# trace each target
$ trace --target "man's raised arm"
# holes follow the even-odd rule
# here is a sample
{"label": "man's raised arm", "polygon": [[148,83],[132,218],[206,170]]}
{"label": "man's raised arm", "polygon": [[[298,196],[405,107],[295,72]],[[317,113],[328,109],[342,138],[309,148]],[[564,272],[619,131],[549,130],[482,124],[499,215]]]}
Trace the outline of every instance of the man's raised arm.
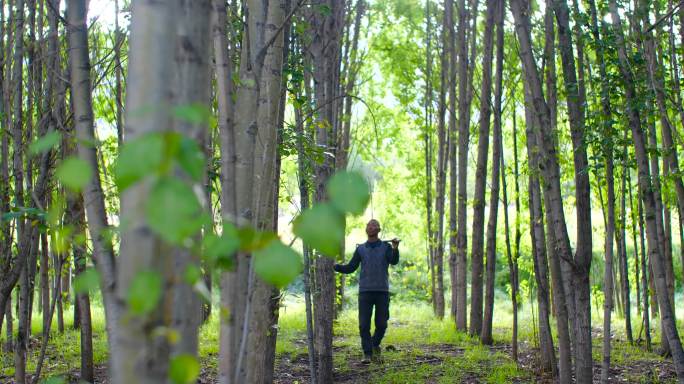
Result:
{"label": "man's raised arm", "polygon": [[348,274],[353,273],[358,267],[361,261],[361,257],[357,249],[354,253],[352,258],[348,264],[334,264],[334,270],[341,273]]}

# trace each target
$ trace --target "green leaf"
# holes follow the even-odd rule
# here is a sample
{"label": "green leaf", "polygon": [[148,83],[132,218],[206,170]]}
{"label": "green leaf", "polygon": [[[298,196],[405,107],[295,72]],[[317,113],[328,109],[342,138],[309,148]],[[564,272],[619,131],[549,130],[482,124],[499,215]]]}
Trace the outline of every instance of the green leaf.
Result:
{"label": "green leaf", "polygon": [[203,242],[204,257],[212,263],[216,267],[227,270],[232,268],[234,260],[234,254],[239,248],[240,242],[235,233],[227,233],[224,229],[224,233],[220,236],[213,234],[209,234],[204,237]]}
{"label": "green leaf", "polygon": [[56,227],[60,225],[65,208],[64,199],[61,195],[54,196],[50,205],[48,209],[46,218],[49,225]]}
{"label": "green leaf", "polygon": [[338,254],[340,249],[340,245],[344,238],[344,217],[335,209],[330,205],[325,203],[317,205],[301,214],[294,222],[294,233],[301,238],[308,244],[328,256],[334,256]]}
{"label": "green leaf", "polygon": [[254,264],[255,272],[265,281],[279,288],[283,288],[293,281],[302,271],[303,265],[299,254],[284,244],[279,240],[273,240],[264,248],[254,252]]}
{"label": "green leaf", "polygon": [[74,156],[72,156],[64,160],[57,169],[55,173],[58,180],[68,188],[74,191],[78,192],[89,182],[93,175],[93,171],[90,166],[86,161]]}
{"label": "green leaf", "polygon": [[363,213],[370,199],[370,189],[366,180],[359,172],[341,172],[334,175],[327,184],[327,191],[333,206],[339,210],[344,212],[348,212],[354,215],[359,215]]}
{"label": "green leaf", "polygon": [[237,230],[237,235],[239,239],[240,243],[240,249],[249,252],[257,250],[263,248],[271,242],[272,240],[277,238],[277,235],[275,233],[267,231],[258,231],[251,227],[243,227]]}
{"label": "green leaf", "polygon": [[146,206],[146,212],[148,223],[153,230],[169,243],[180,245],[186,239],[197,233],[203,226],[205,219],[200,205],[192,189],[186,184],[179,180],[170,178],[162,178],[155,185],[151,191]]}
{"label": "green leaf", "polygon": [[201,181],[205,170],[205,158],[204,154],[195,140],[183,137],[180,142],[180,146],[177,155],[178,162],[182,169],[196,181]]}
{"label": "green leaf", "polygon": [[180,354],[171,359],[169,367],[169,377],[174,384],[189,384],[195,382],[200,372],[200,367],[199,363],[195,357],[189,354]]}
{"label": "green leaf", "polygon": [[162,279],[159,273],[152,271],[143,271],[137,273],[131,282],[128,291],[127,300],[128,308],[133,315],[142,315],[148,313],[156,308],[162,292]]}
{"label": "green leaf", "polygon": [[122,147],[114,169],[114,174],[116,183],[120,191],[124,190],[141,179],[159,170],[163,162],[165,145],[163,136],[159,133],[151,133],[139,137],[133,140],[126,142]]}
{"label": "green leaf", "polygon": [[86,269],[80,273],[74,278],[73,285],[74,292],[77,294],[84,293],[89,293],[97,290],[99,286],[99,273],[95,269],[91,268]]}
{"label": "green leaf", "polygon": [[52,131],[41,137],[36,140],[30,144],[29,149],[30,154],[34,156],[45,152],[49,150],[58,145],[61,140],[61,133],[57,131]]}
{"label": "green leaf", "polygon": [[69,250],[70,244],[71,236],[73,229],[70,225],[66,225],[62,227],[58,227],[51,232],[51,244],[54,251],[59,254],[64,254]]}
{"label": "green leaf", "polygon": [[194,284],[201,279],[202,275],[202,273],[200,269],[197,265],[193,264],[189,264],[186,268],[184,274],[183,279],[187,284],[192,285]]}
{"label": "green leaf", "polygon": [[192,104],[177,106],[172,109],[174,117],[192,124],[200,124],[207,123],[211,116],[211,111],[206,105],[199,103],[194,103]]}

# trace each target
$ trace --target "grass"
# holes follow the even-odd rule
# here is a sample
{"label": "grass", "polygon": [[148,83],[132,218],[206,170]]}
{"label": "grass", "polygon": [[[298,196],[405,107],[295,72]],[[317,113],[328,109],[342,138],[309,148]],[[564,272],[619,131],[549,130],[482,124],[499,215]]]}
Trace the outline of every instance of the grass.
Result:
{"label": "grass", "polygon": [[[392,364],[373,368],[363,373],[363,381],[371,383],[392,383],[401,382],[414,383],[429,382],[446,383],[475,378],[482,383],[505,383],[530,380],[533,373],[516,365],[503,350],[481,346],[477,339],[455,330],[451,319],[437,319],[433,315],[431,306],[427,303],[404,300],[393,296],[389,326],[383,344],[395,346],[397,350],[384,353],[383,358]],[[281,308],[276,353],[279,364],[286,364],[306,355],[306,326],[303,300],[297,295],[287,295]],[[358,333],[356,298],[352,296],[334,324],[335,344],[334,365],[338,376],[359,375],[358,361],[361,354]],[[44,369],[45,377],[70,373],[78,370],[80,359],[79,331],[72,329],[72,307],[65,311],[65,333],[56,333],[56,320],[53,324],[53,332]],[[647,375],[625,373],[630,382],[658,382],[658,371],[665,360],[656,354],[647,352],[643,346],[630,345],[624,341],[624,319],[613,315],[613,349],[611,360],[613,365],[624,367],[637,363],[655,366]],[[211,318],[200,330],[200,354],[203,365],[215,372],[219,346],[219,322],[215,309]],[[496,345],[510,344],[512,317],[512,310],[505,294],[499,292],[495,306],[494,337]],[[92,311],[94,330],[94,356],[96,364],[106,364],[107,350],[104,314],[96,299]],[[537,316],[531,305],[522,305],[519,314],[519,340],[527,347],[535,347]],[[29,373],[34,371],[40,348],[42,315],[35,313],[32,319],[32,341],[28,364]],[[13,376],[13,355],[0,352],[0,378]],[[594,360],[601,361],[601,338],[594,338]],[[592,308],[594,329],[602,327],[602,314]],[[653,322],[653,346],[659,346],[659,325]],[[678,307],[678,318],[684,318],[684,308]],[[634,328],[635,338],[639,330],[638,323]],[[451,347],[448,351],[441,350],[442,346]],[[4,334],[0,341],[4,343]]]}

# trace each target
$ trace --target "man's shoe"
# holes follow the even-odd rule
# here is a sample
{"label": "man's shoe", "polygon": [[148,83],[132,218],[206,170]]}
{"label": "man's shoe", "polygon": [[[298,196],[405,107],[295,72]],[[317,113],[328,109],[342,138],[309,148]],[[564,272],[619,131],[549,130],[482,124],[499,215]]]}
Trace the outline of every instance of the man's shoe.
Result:
{"label": "man's shoe", "polygon": [[369,354],[364,354],[364,356],[361,361],[362,364],[367,365],[371,363],[371,355]]}

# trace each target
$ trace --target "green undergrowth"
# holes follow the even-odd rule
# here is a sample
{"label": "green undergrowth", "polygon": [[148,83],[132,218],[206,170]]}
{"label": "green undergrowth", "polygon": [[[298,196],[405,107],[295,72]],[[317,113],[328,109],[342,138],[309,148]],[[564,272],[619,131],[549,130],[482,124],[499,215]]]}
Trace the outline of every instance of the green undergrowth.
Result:
{"label": "green undergrowth", "polygon": [[[423,382],[438,383],[466,381],[475,379],[483,383],[529,382],[535,373],[518,367],[509,357],[503,345],[510,344],[512,325],[512,310],[505,294],[499,292],[495,306],[494,333],[495,348],[482,347],[476,339],[456,330],[450,317],[448,303],[445,319],[437,319],[433,314],[431,304],[392,297],[389,326],[383,344],[397,349],[383,353],[383,365],[373,365],[366,371],[359,372],[359,360],[361,356],[355,295],[348,296],[344,309],[334,322],[334,363],[336,377],[352,377],[347,382],[356,382],[354,378],[371,383],[419,383]],[[288,368],[293,361],[303,361],[307,354],[305,308],[303,299],[296,295],[286,295],[281,307],[276,348],[279,370],[302,369],[306,367]],[[77,373],[80,362],[79,331],[72,328],[73,308],[65,310],[65,333],[56,333],[57,323],[53,321],[53,331],[43,372],[45,377]],[[623,317],[613,315],[613,350],[611,358],[613,366],[628,367],[634,365],[653,366],[648,373],[625,374],[632,382],[654,382],[665,360],[656,354],[646,351],[644,345],[631,345],[626,342]],[[218,312],[215,307],[210,320],[200,329],[200,353],[202,364],[209,372],[216,372],[219,344],[219,327]],[[93,312],[95,364],[106,364],[107,350],[104,315],[99,299],[94,301]],[[528,305],[522,305],[519,314],[519,338],[522,350],[536,347],[535,339],[538,314]],[[32,318],[32,334],[28,365],[29,372],[33,372],[40,352],[42,315],[36,311]],[[592,321],[594,330],[599,334],[593,338],[593,358],[600,362],[602,341],[602,314],[594,311]],[[13,355],[2,352],[0,356],[0,378],[13,376]],[[655,320],[652,324],[653,347],[659,347],[659,326]],[[639,317],[633,316],[635,338],[639,332]],[[5,334],[0,337],[0,343],[5,344]]]}

